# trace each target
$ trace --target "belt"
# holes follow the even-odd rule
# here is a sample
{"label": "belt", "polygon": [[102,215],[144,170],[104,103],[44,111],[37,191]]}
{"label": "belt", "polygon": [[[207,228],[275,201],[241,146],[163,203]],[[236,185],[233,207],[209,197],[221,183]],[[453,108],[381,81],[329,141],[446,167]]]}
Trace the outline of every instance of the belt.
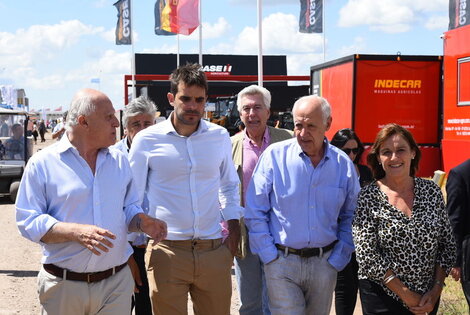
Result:
{"label": "belt", "polygon": [[289,253],[297,255],[301,257],[308,258],[314,256],[321,256],[326,252],[330,251],[335,245],[337,241],[335,241],[330,244],[324,247],[314,248],[308,248],[296,249],[287,247],[279,244],[275,244],[276,247],[280,250],[284,251],[286,254]]}
{"label": "belt", "polygon": [[61,268],[53,264],[44,264],[43,266],[44,270],[53,275],[57,277],[63,278],[65,280],[79,281],[83,281],[89,283],[98,282],[110,277],[111,276],[120,271],[127,265],[127,262],[123,264],[112,268],[107,270],[98,272],[90,273],[79,273],[70,271],[66,269]]}

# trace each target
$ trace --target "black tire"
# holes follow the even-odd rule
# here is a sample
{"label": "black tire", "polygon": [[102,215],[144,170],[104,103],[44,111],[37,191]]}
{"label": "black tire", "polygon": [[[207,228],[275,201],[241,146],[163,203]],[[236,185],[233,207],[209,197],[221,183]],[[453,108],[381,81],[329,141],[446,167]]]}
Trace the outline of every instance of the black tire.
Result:
{"label": "black tire", "polygon": [[16,201],[16,199],[20,183],[20,181],[13,181],[10,186],[10,199],[14,204]]}

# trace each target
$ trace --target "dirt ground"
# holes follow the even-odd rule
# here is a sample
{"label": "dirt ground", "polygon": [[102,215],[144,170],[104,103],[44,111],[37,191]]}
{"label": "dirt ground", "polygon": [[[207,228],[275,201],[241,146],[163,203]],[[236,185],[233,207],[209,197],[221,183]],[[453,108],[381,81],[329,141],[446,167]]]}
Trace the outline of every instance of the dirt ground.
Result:
{"label": "dirt ground", "polygon": [[[0,269],[0,315],[10,315],[17,314],[30,315],[39,313],[39,304],[37,296],[36,283],[36,277],[40,267],[41,250],[40,246],[27,240],[20,235],[16,227],[15,218],[15,208],[8,198],[0,198],[0,220],[2,227],[0,230]],[[231,315],[238,314],[238,309],[240,305],[238,294],[236,288],[235,277],[232,275],[232,285],[233,289],[232,300]],[[42,148],[53,143],[50,132],[46,134],[46,142],[35,145],[33,152],[36,152]],[[188,304],[189,314],[193,315],[190,301]],[[355,314],[360,314],[360,306],[357,304]],[[330,314],[335,314],[334,308]]]}

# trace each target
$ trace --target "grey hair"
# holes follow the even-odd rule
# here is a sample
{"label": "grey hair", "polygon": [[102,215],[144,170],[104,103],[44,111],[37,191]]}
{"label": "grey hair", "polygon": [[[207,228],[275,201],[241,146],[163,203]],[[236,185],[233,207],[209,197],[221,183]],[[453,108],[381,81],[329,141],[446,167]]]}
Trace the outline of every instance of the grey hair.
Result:
{"label": "grey hair", "polygon": [[240,113],[242,110],[242,106],[241,102],[242,98],[246,95],[262,95],[263,99],[264,106],[269,110],[270,109],[271,97],[271,93],[266,88],[256,85],[251,85],[247,87],[246,87],[239,92],[237,96],[237,108]]}
{"label": "grey hair", "polygon": [[85,116],[89,115],[97,108],[93,102],[94,98],[92,95],[85,93],[78,93],[72,101],[67,115],[67,119],[66,128],[69,129],[74,126],[78,124],[78,117],[82,115]]}
{"label": "grey hair", "polygon": [[155,103],[145,96],[141,96],[135,99],[134,99],[126,105],[123,111],[123,115],[122,119],[124,128],[127,128],[128,118],[136,116],[142,114],[150,114],[154,119],[156,111],[156,107]]}
{"label": "grey hair", "polygon": [[313,95],[307,95],[309,96],[304,96],[298,99],[293,106],[292,113],[295,118],[295,112],[297,108],[301,104],[305,102],[310,102],[313,100],[317,100],[320,102],[322,114],[323,121],[325,125],[328,123],[328,120],[331,116],[331,107],[328,101],[324,98],[319,96]]}

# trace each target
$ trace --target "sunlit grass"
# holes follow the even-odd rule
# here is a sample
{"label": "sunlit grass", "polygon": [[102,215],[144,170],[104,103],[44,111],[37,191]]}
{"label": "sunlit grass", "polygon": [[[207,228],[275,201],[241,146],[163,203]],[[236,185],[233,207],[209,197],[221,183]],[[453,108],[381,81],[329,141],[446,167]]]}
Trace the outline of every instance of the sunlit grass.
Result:
{"label": "sunlit grass", "polygon": [[456,282],[450,277],[448,277],[445,282],[446,282],[446,286],[443,291],[441,297],[440,305],[438,313],[440,315],[456,315],[469,314],[467,303],[464,295],[462,289],[460,282]]}

